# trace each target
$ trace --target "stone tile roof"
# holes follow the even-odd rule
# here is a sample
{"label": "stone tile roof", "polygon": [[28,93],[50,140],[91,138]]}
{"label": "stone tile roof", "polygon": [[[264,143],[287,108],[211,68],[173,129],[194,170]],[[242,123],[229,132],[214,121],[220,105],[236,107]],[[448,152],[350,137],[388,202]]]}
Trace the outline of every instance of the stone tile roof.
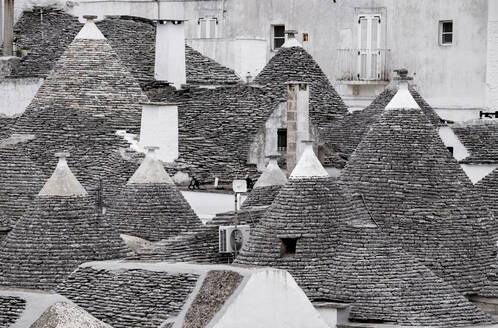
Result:
{"label": "stone tile roof", "polygon": [[0,145],[0,230],[10,230],[21,217],[29,205],[34,199],[36,195],[40,190],[48,177],[44,172],[21,151],[14,145]]}
{"label": "stone tile roof", "polygon": [[10,135],[10,129],[13,124],[15,124],[17,117],[11,117],[0,114],[0,139],[7,137]]}
{"label": "stone tile roof", "polygon": [[70,151],[72,156],[68,160],[78,179],[92,192],[99,187],[99,180],[102,179],[105,191],[109,190],[124,183],[134,170],[136,164],[125,161],[120,154],[120,149],[129,147],[129,143],[115,133],[119,130],[125,130],[131,133],[139,133],[141,114],[141,105],[147,98],[129,72],[124,68],[116,54],[105,40],[86,39],[76,38],[54,65],[54,70],[49,74],[26,110],[17,120],[12,132],[36,135],[34,139],[20,145],[34,162],[49,168],[54,161],[53,153],[61,150]]}
{"label": "stone tile roof", "polygon": [[94,202],[87,196],[72,196],[68,197],[54,196],[38,196],[17,224],[2,242],[0,246],[0,285],[9,287],[39,289],[52,289],[82,263],[91,260],[97,260],[112,259],[125,256],[127,251],[125,246],[118,234],[103,222],[103,218],[97,215]]}
{"label": "stone tile roof", "polygon": [[[372,102],[369,106],[362,110],[356,111],[349,113],[342,118],[336,121],[329,130],[329,138],[332,140],[330,144],[333,149],[347,158],[352,154],[373,123],[375,123],[387,105],[398,91],[398,86],[394,81],[380,93]],[[432,108],[422,97],[412,85],[409,90],[415,100],[422,109],[432,123],[437,127],[442,125],[440,118]]]}
{"label": "stone tile roof", "polygon": [[278,165],[277,160],[280,156],[271,156],[268,164],[255,184],[253,189],[248,195],[246,199],[242,204],[242,208],[247,208],[257,206],[270,206],[282,186],[286,184],[287,178]]}
{"label": "stone tile roof", "polygon": [[[185,317],[184,328],[195,328],[206,327],[213,318],[222,308],[227,300],[234,292],[243,280],[243,276],[236,272],[225,270],[213,270],[208,272],[203,282],[199,292],[196,296],[187,312]],[[219,282],[223,282],[221,287]]]}
{"label": "stone tile roof", "polygon": [[256,168],[247,165],[250,146],[254,137],[275,109],[280,100],[265,88],[243,85],[232,87],[220,88],[205,90],[192,90],[182,95],[179,101],[179,156],[177,169],[186,172],[203,182],[214,181],[216,176],[222,181],[230,181],[236,178],[242,178],[248,173],[253,177],[258,174]]}
{"label": "stone tile roof", "polygon": [[170,272],[133,268],[106,269],[89,266],[82,266],[74,272],[61,284],[57,288],[57,292],[65,296],[97,318],[115,328],[142,327],[158,327],[169,319],[174,319],[179,313],[191,292],[193,291],[199,276],[198,274]]}
{"label": "stone tile roof", "polygon": [[248,195],[246,199],[242,204],[242,208],[248,208],[256,206],[270,206],[273,201],[282,187],[281,185],[276,185],[272,186],[267,186],[258,188],[254,188]]}
{"label": "stone tile roof", "polygon": [[[77,18],[67,14],[63,11],[47,7],[43,8],[37,7],[31,11],[25,12],[16,25],[14,32],[19,46],[29,48],[29,54],[21,60],[19,68],[12,73],[12,77],[46,77],[55,63],[82,27]],[[155,29],[154,22],[150,20],[136,17],[124,16],[109,16],[97,24],[126,67],[133,75],[144,89],[154,82],[155,38]],[[234,84],[239,83],[240,79],[234,71],[221,65],[191,48],[186,45],[186,61],[187,83],[199,85],[211,85]],[[43,39],[40,37],[43,30]]]}
{"label": "stone tile roof", "polygon": [[[277,267],[288,270],[311,299],[324,299],[352,303],[351,321],[370,321],[421,326],[458,326],[492,322],[491,318],[480,311],[441,279],[436,276],[416,259],[391,243],[383,234],[361,204],[361,199],[348,193],[338,181],[329,178],[309,177],[296,179],[292,177],[282,189],[260,223],[251,233],[251,238],[235,261],[241,264]],[[281,239],[297,238],[295,254],[286,253]]]}
{"label": "stone tile roof", "polygon": [[285,83],[294,81],[301,82],[306,82],[310,84],[310,116],[311,122],[315,124],[323,134],[322,137],[326,142],[332,141],[328,138],[328,128],[331,123],[340,118],[347,113],[347,108],[341,98],[335,90],[328,79],[319,66],[309,53],[301,47],[282,47],[278,51],[254,80],[255,84],[266,85],[272,89],[274,93],[286,100],[287,92]]}
{"label": "stone tile roof", "polygon": [[483,286],[486,279],[486,272],[493,260],[494,249],[491,232],[487,230],[492,222],[491,214],[465,174],[443,144],[434,126],[420,109],[385,110],[379,119],[371,127],[351,157],[341,178],[354,192],[361,194],[367,207],[375,219],[391,240],[413,255],[437,275],[445,280],[462,293],[477,293]]}
{"label": "stone tile roof", "polygon": [[414,257],[409,255],[391,242],[389,236],[382,233],[381,229],[374,227],[364,227],[345,224],[339,228],[340,240],[335,249],[332,268],[329,277],[329,286],[327,290],[334,300],[352,304],[350,315],[350,320],[364,322],[381,322],[407,326],[441,326],[448,327],[481,325],[492,324],[494,320],[479,309],[451,286],[438,277]]}
{"label": "stone tile roof", "polygon": [[36,7],[31,11],[25,11],[14,26],[14,35],[17,40],[16,43],[18,48],[28,48],[28,55],[22,59],[20,65],[11,73],[11,77],[46,77],[52,69],[55,63],[71,43],[82,26],[77,17],[66,14],[64,11],[48,7]]}
{"label": "stone tile roof", "polygon": [[6,296],[0,296],[0,327],[8,327],[17,321],[17,320],[25,309],[26,301],[18,297]]}
{"label": "stone tile roof", "polygon": [[[232,254],[219,253],[219,226],[234,225],[234,212],[219,214],[212,220],[203,227],[194,232],[186,232],[174,237],[148,245],[138,250],[128,258],[132,260],[153,261],[186,262],[199,263],[224,264],[229,263],[234,260]],[[253,207],[248,209],[241,209],[238,214],[238,224],[250,225],[252,228],[256,226],[265,212],[267,207]]]}
{"label": "stone tile roof", "polygon": [[452,129],[462,143],[470,154],[468,157],[460,161],[461,163],[480,164],[493,164],[498,163],[498,150],[496,146],[498,143],[498,122],[495,120],[480,119],[466,122],[458,123],[451,125]]}
{"label": "stone tile roof", "polygon": [[[157,241],[176,236],[184,232],[192,232],[198,230],[203,224],[183,196],[166,173],[161,163],[149,153],[130,180],[110,201],[106,216],[110,224],[119,232],[151,241]],[[163,173],[153,175],[153,166],[160,167],[156,170]],[[160,179],[163,175],[170,180]],[[139,175],[141,179],[133,179]]]}
{"label": "stone tile roof", "polygon": [[110,326],[96,319],[88,313],[79,307],[67,302],[60,302],[55,304],[46,310],[46,312],[29,328],[103,328],[111,328]]}

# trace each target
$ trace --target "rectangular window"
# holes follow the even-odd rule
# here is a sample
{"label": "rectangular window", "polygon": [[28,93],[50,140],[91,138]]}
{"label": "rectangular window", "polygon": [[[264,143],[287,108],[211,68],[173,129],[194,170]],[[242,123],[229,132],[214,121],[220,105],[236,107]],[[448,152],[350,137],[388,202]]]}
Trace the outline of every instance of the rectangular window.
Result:
{"label": "rectangular window", "polygon": [[453,21],[440,21],[439,24],[439,29],[440,35],[439,39],[440,45],[451,45],[453,42]]}
{"label": "rectangular window", "polygon": [[215,18],[201,18],[198,20],[199,28],[199,37],[204,39],[207,38],[216,38],[217,36],[217,19]]}
{"label": "rectangular window", "polygon": [[281,238],[281,257],[283,257],[292,256],[296,254],[297,238]]}
{"label": "rectangular window", "polygon": [[450,153],[452,156],[454,153],[454,147],[449,146],[448,148],[447,146],[447,149]]}
{"label": "rectangular window", "polygon": [[286,151],[287,145],[287,129],[278,129],[277,134],[277,150],[280,151]]}
{"label": "rectangular window", "polygon": [[285,25],[272,25],[272,40],[273,38],[272,50],[275,50],[280,48],[285,42]]}

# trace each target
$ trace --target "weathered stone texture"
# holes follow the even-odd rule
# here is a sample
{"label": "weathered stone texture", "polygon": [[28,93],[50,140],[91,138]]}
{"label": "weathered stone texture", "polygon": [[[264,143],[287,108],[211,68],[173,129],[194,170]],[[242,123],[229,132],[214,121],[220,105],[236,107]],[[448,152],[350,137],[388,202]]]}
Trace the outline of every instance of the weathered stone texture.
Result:
{"label": "weathered stone texture", "polygon": [[199,292],[196,296],[185,316],[184,328],[204,328],[221,309],[227,300],[237,288],[241,282],[243,278],[240,274],[232,271],[213,270],[208,272]]}
{"label": "weathered stone texture", "polygon": [[[372,102],[369,106],[362,110],[352,112],[347,114],[342,118],[336,121],[329,129],[329,136],[331,148],[338,152],[346,159],[351,155],[370,128],[378,119],[387,105],[395,95],[398,89],[398,85],[393,82],[393,84],[384,89]],[[417,103],[422,109],[424,113],[436,128],[442,125],[441,120],[435,111],[427,103],[416,90],[413,86],[409,86],[409,91]]]}
{"label": "weathered stone texture", "polygon": [[256,206],[270,206],[273,201],[282,187],[280,184],[275,186],[267,186],[258,188],[254,188],[248,195],[246,199],[243,203],[241,207],[244,208],[248,208]]}
{"label": "weathered stone texture", "polygon": [[0,285],[6,287],[27,288],[48,290],[52,289],[65,278],[83,262],[95,260],[106,260],[124,257],[128,250],[117,233],[104,223],[102,217],[96,214],[94,202],[90,197],[82,196],[67,197],[53,196],[37,196],[33,203],[0,245]]}
{"label": "weathered stone texture", "polygon": [[110,202],[106,217],[109,222],[118,232],[135,236],[151,241],[157,241],[174,237],[185,232],[193,232],[202,228],[202,223],[183,196],[176,188],[174,184],[141,184],[129,183],[122,188]]}
{"label": "weathered stone texture", "polygon": [[460,161],[460,163],[479,164],[494,164],[498,163],[498,150],[496,146],[498,143],[498,123],[494,120],[489,120],[484,119],[468,122],[453,124],[451,127],[454,132],[470,154],[468,157]]}
{"label": "weathered stone texture", "polygon": [[8,327],[16,321],[24,310],[25,309],[26,301],[20,298],[16,297],[0,296],[0,327]]}
{"label": "weathered stone texture", "polygon": [[137,269],[120,269],[115,271],[111,270],[97,269],[90,267],[81,267],[70,275],[65,282],[58,286],[57,292],[67,297],[92,315],[115,328],[144,327],[157,328],[169,318],[174,317],[179,313],[188,297],[193,290],[198,278],[196,274],[178,274]]}
{"label": "weathered stone texture", "polygon": [[43,186],[48,176],[22,152],[14,145],[0,145],[0,231],[10,230],[21,217],[29,205]]}
{"label": "weathered stone texture", "polygon": [[381,117],[373,125],[351,157],[341,178],[353,191],[362,195],[369,210],[393,243],[400,245],[408,252],[417,258],[437,275],[445,280],[462,293],[476,293],[483,287],[489,265],[493,262],[495,253],[493,237],[489,227],[493,225],[492,216],[480,197],[473,189],[472,184],[443,144],[434,127],[421,110],[409,109],[385,110]]}
{"label": "weathered stone texture", "polygon": [[[435,275],[416,258],[410,255],[393,243],[390,236],[385,235],[363,205],[360,195],[352,195],[336,180],[328,178],[292,179],[283,187],[273,203],[251,234],[251,238],[235,261],[241,264],[278,267],[289,271],[310,299],[352,303],[351,320],[424,326],[458,326],[489,323],[493,320],[470,303],[451,286]],[[287,252],[281,239],[296,239],[295,253]]]}

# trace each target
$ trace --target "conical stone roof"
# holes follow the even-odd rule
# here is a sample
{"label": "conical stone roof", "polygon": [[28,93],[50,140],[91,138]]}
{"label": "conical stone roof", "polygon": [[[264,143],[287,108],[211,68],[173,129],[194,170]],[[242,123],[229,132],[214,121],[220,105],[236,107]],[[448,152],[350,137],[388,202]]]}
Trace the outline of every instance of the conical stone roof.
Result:
{"label": "conical stone roof", "polygon": [[[307,174],[291,175],[289,181],[282,189],[260,223],[251,233],[251,238],[236,259],[236,263],[251,265],[271,266],[288,270],[311,299],[336,301],[352,303],[351,321],[369,321],[418,326],[458,326],[492,322],[491,318],[469,302],[453,288],[435,275],[415,258],[398,247],[392,245],[363,206],[359,195],[352,195],[337,181],[310,169]],[[318,161],[309,151],[304,153],[300,162],[308,163]],[[289,252],[290,238],[295,240],[295,252]]]}
{"label": "conical stone roof", "polygon": [[310,121],[320,128],[325,129],[332,121],[341,117],[347,113],[347,107],[315,60],[304,48],[290,44],[289,47],[281,47],[254,80],[254,84],[266,85],[274,89],[274,92],[281,95],[285,100],[287,96],[287,87],[284,83],[295,81],[310,83]]}
{"label": "conical stone roof", "polygon": [[125,130],[129,133],[139,133],[142,103],[147,100],[139,85],[123,65],[117,55],[92,21],[88,21],[56,63],[23,115],[17,119],[13,132],[35,135],[34,139],[21,145],[31,159],[44,167],[48,164],[55,164],[52,154],[61,149],[71,152],[72,156],[68,160],[76,176],[90,192],[98,186],[100,178],[108,186],[124,184],[127,178],[114,174],[108,175],[106,168],[113,165],[111,161],[115,159],[111,154],[120,148],[128,148],[129,144],[121,137],[115,134],[119,130]]}
{"label": "conical stone roof", "polygon": [[107,216],[110,223],[119,232],[152,241],[157,241],[175,236],[183,232],[194,231],[203,225],[183,196],[178,190],[164,168],[161,162],[155,157],[154,152],[155,147],[148,147],[148,153],[138,169],[123,188],[110,202]]}
{"label": "conical stone roof", "polygon": [[[47,175],[20,150],[14,145],[3,145],[0,141],[0,230],[10,230],[23,214],[26,209],[33,200],[47,179]],[[2,141],[5,143],[10,139],[7,139]]]}
{"label": "conical stone roof", "polygon": [[470,181],[443,144],[434,126],[417,106],[410,106],[413,102],[409,93],[405,93],[405,101],[398,102],[395,108],[389,105],[380,118],[373,125],[351,157],[341,178],[353,192],[361,194],[367,207],[375,219],[391,240],[419,259],[432,271],[455,287],[460,293],[477,293],[485,282],[485,276],[493,257],[494,248],[491,234],[486,228],[491,222],[490,213],[474,190]]}
{"label": "conical stone roof", "polygon": [[242,205],[242,208],[245,208],[257,206],[268,206],[271,204],[283,185],[287,184],[287,178],[278,165],[277,160],[281,155],[270,155],[268,164],[255,184],[252,190]]}
{"label": "conical stone roof", "polygon": [[0,286],[9,287],[39,289],[52,289],[73,271],[80,264],[87,261],[113,259],[126,256],[127,248],[117,233],[104,223],[102,218],[97,214],[95,202],[77,182],[65,162],[64,158],[61,158],[56,170],[49,180],[22,217],[0,245]]}

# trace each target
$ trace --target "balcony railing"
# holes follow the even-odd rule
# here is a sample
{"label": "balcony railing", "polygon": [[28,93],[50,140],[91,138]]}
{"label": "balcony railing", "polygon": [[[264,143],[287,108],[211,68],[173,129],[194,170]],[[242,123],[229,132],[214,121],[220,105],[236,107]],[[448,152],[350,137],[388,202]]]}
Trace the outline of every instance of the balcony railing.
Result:
{"label": "balcony railing", "polygon": [[391,66],[390,49],[338,49],[338,61],[337,80],[342,81],[389,81],[389,73],[391,70]]}

